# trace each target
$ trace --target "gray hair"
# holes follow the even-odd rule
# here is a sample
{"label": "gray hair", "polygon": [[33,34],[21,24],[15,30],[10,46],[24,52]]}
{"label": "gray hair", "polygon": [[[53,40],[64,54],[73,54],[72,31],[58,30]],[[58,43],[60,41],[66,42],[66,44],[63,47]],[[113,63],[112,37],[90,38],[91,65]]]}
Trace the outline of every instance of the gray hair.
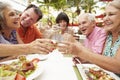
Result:
{"label": "gray hair", "polygon": [[4,24],[5,26],[4,19],[4,13],[3,13],[6,8],[11,7],[10,5],[4,2],[0,2],[0,29],[1,31]]}
{"label": "gray hair", "polygon": [[93,14],[89,13],[87,13],[88,15],[88,20],[93,21],[95,21],[95,16]]}
{"label": "gray hair", "polygon": [[90,22],[96,21],[95,20],[95,16],[93,14],[89,13],[84,13],[80,15],[79,18],[80,20],[80,16],[84,16],[83,15],[87,17]]}

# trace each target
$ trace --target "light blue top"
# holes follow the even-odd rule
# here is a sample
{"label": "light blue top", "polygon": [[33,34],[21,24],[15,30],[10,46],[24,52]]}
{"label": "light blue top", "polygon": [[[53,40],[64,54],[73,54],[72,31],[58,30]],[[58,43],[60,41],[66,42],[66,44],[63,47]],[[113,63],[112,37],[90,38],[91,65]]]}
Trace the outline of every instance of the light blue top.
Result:
{"label": "light blue top", "polygon": [[120,46],[120,35],[113,45],[112,44],[112,35],[110,35],[112,34],[108,35],[105,46],[104,53],[105,56],[110,56],[111,57],[115,56],[115,55],[117,51]]}
{"label": "light blue top", "polygon": [[[112,44],[112,35],[110,33],[107,38],[105,46],[104,53],[105,56],[114,57],[117,51],[120,46],[120,35],[113,45]],[[120,74],[116,74],[116,75],[120,77]]]}

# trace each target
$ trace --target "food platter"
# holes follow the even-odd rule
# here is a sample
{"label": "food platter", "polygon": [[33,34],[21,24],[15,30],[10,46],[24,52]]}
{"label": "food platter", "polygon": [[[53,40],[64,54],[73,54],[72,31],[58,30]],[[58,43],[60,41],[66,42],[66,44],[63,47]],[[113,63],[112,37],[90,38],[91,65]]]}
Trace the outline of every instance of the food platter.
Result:
{"label": "food platter", "polygon": [[[31,80],[37,78],[39,75],[41,75],[44,69],[43,68],[41,64],[41,61],[37,62],[36,66],[33,72],[29,75],[26,77],[26,80]],[[14,80],[15,76],[6,76],[6,77],[2,77],[0,76],[0,80],[2,79],[3,80],[4,79],[4,80],[8,80],[9,77],[9,80]],[[18,61],[18,59],[10,60],[9,61],[1,62],[0,64],[9,64],[13,62],[17,62]],[[27,58],[27,60],[34,60],[34,59],[38,59],[35,56],[34,57],[33,56],[30,58],[30,56],[25,58]],[[10,79],[11,78],[11,79]],[[13,79],[12,79],[13,78]]]}
{"label": "food platter", "polygon": [[[103,74],[105,74],[104,77],[108,77],[108,79],[104,79],[105,80],[120,80],[120,78],[118,76],[111,72],[103,69],[94,64],[77,64],[77,67],[83,80],[103,80],[102,78]],[[93,77],[90,79],[90,75],[88,75],[88,72],[90,72],[90,70],[91,69],[95,70],[95,71],[96,72],[96,70],[98,71],[102,71],[102,76],[101,74],[99,79],[97,79],[95,78],[96,79],[92,79],[95,77]],[[95,73],[96,74],[97,74],[99,73]],[[87,73],[86,74],[86,72],[87,72]],[[91,74],[92,73],[90,73],[90,74]],[[109,78],[110,78],[111,79],[109,79]]]}

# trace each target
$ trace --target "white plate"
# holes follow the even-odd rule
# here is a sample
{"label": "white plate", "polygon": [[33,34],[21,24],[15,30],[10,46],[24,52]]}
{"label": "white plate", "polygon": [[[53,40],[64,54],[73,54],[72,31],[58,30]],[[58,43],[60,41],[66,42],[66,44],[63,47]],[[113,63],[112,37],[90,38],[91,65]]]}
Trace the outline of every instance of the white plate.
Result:
{"label": "white plate", "polygon": [[77,67],[83,79],[84,80],[88,80],[88,78],[86,74],[85,73],[85,69],[88,68],[97,67],[103,70],[107,73],[112,77],[116,79],[114,80],[120,80],[120,78],[118,76],[111,72],[103,69],[94,64],[77,64]]}
{"label": "white plate", "polygon": [[27,55],[27,59],[31,59],[30,60],[34,58],[36,58],[40,59],[40,61],[46,60],[49,56],[49,54],[29,54],[31,55]]}
{"label": "white plate", "polygon": [[[42,75],[42,73],[44,69],[41,64],[41,62],[38,62],[37,65],[37,67],[35,71],[26,78],[26,80],[31,80],[37,78],[41,73]],[[14,59],[16,60],[11,60],[3,62],[0,63],[1,64],[8,64],[14,61],[17,61],[19,59]],[[29,57],[31,56],[27,57],[28,60],[32,60],[33,59],[38,57],[33,56],[35,57]]]}

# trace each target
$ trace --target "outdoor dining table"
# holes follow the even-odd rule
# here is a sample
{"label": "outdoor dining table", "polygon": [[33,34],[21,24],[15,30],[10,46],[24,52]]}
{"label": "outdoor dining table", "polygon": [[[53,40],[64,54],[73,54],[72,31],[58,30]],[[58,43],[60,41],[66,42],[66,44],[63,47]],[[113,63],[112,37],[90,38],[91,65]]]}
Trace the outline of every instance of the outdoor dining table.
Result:
{"label": "outdoor dining table", "polygon": [[72,57],[65,56],[62,54],[57,50],[54,51],[48,55],[48,58],[42,61],[41,62],[41,67],[43,67],[43,72],[36,78],[33,80],[82,80],[82,78],[81,78],[79,73],[76,67],[75,65],[74,67],[74,64],[72,60]]}
{"label": "outdoor dining table", "polygon": [[[30,75],[25,79],[28,80],[85,80],[89,79],[87,78],[83,69],[85,69],[85,65],[86,67],[90,66],[88,67],[92,66],[90,67],[94,66],[94,67],[98,65],[92,64],[77,64],[75,65],[72,60],[72,55],[66,54],[68,55],[65,55],[60,52],[57,49],[55,50],[54,51],[49,53],[50,54],[32,54],[26,55],[26,57],[28,60],[32,60],[38,58],[41,60],[38,63],[36,70]],[[120,78],[116,75],[113,73],[109,71],[103,70],[108,74],[116,80],[120,80]],[[0,62],[1,63],[10,63],[12,61],[16,61],[16,59],[11,59],[13,60],[8,60],[4,62]]]}
{"label": "outdoor dining table", "polygon": [[[67,55],[69,54],[65,55],[63,54],[57,50],[54,50],[52,53],[48,54],[48,55],[47,59],[41,60],[41,67],[43,67],[43,72],[41,72],[41,74],[36,78],[33,80],[87,80],[86,76],[83,74],[86,73],[82,70],[83,68],[80,69],[80,67],[84,67],[82,66],[85,65],[85,64],[80,64],[75,65],[72,60],[72,55]],[[111,72],[107,71],[108,75],[109,73],[111,77],[115,78],[115,80],[120,80],[120,78],[113,73]],[[88,65],[86,64],[86,65],[90,67],[90,66],[94,66],[94,67],[97,65],[93,64],[88,64]]]}
{"label": "outdoor dining table", "polygon": [[[29,78],[29,79],[27,77],[27,80],[77,80],[82,80],[82,79],[79,72],[77,68],[74,64],[72,60],[72,56],[70,55],[65,55],[60,52],[57,49],[52,52],[48,54],[30,54],[26,55],[27,59],[31,60],[35,58],[39,58],[40,60],[39,65],[38,65],[40,69],[37,69],[40,71],[37,71],[37,75],[35,72],[36,76],[35,74],[32,78],[33,79]],[[11,58],[7,58],[1,61],[0,62],[1,64],[5,63],[9,63],[15,60],[17,60],[13,57],[9,57]]]}
{"label": "outdoor dining table", "polygon": [[[28,76],[26,80],[87,80],[82,67],[86,65],[90,67],[91,66],[96,66],[93,64],[79,64],[75,65],[72,60],[72,55],[66,54],[68,55],[65,55],[60,52],[57,49],[52,52],[48,54],[30,54],[26,56],[27,59],[32,60],[32,59],[39,58],[40,60],[39,64],[37,65],[38,67],[33,74],[32,76],[32,73],[29,77]],[[116,75],[114,73],[107,71],[107,73],[112,77],[116,79],[114,80],[120,80],[120,78]],[[12,60],[7,60],[7,62],[9,62],[14,60],[14,59]],[[6,63],[6,62],[2,62],[5,63]]]}

